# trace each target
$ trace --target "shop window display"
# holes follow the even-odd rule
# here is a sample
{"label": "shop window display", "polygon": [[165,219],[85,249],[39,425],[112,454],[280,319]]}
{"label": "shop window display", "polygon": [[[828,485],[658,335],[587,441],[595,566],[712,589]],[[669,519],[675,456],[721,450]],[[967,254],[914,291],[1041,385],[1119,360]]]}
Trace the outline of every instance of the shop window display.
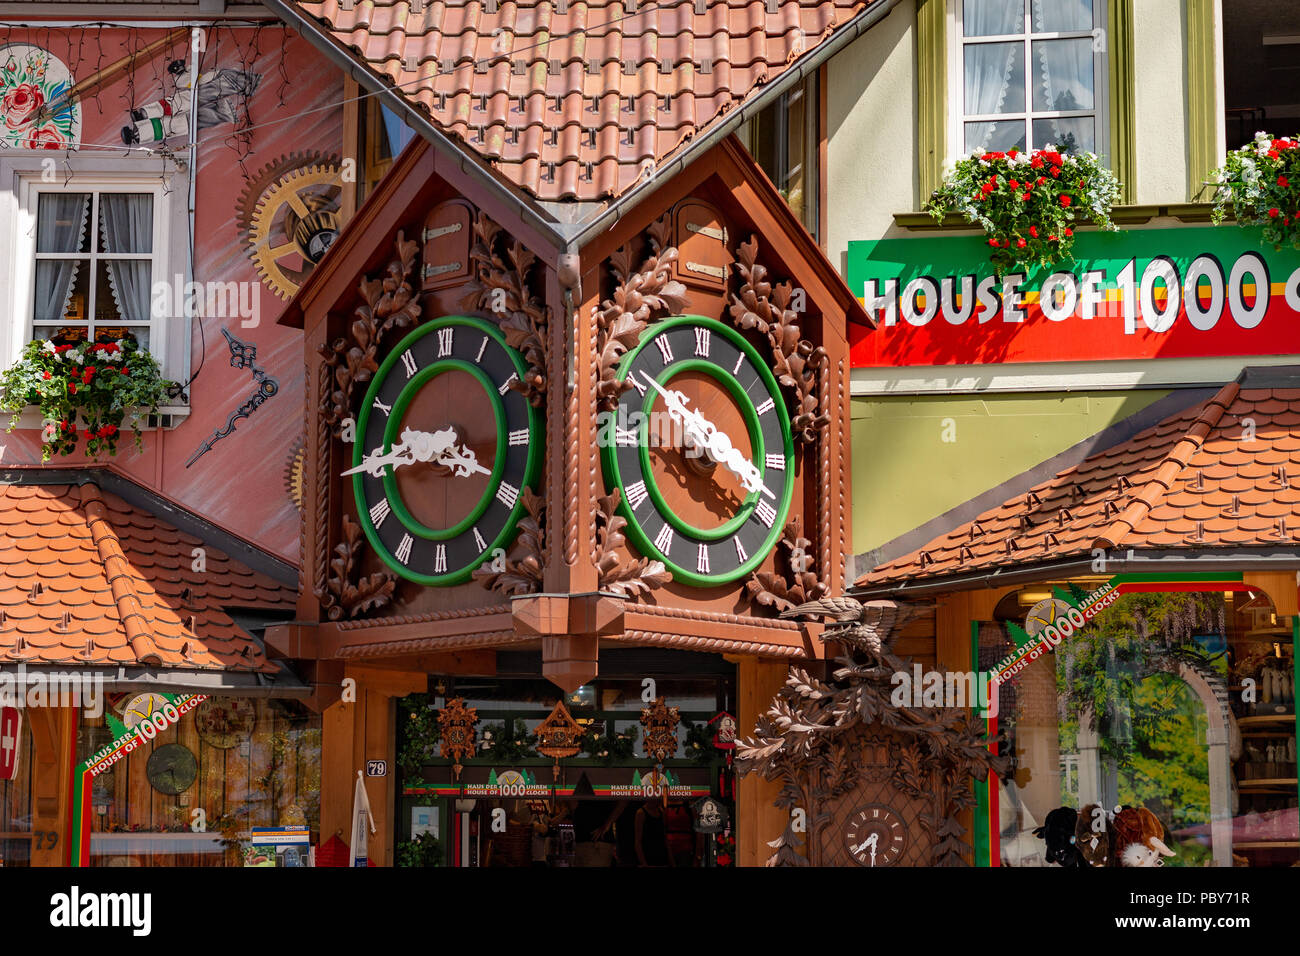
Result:
{"label": "shop window display", "polygon": [[[241,866],[248,862],[250,830],[255,827],[310,826],[313,845],[318,843],[321,742],[319,718],[294,701],[213,697],[95,780],[91,798],[90,866]],[[78,734],[78,760],[82,760],[108,743],[114,733],[104,717],[83,721]],[[127,694],[113,701],[113,716],[128,728],[149,705],[148,694]]]}
{"label": "shop window display", "polygon": [[[998,858],[1003,866],[1289,866],[1300,862],[1297,804],[1295,672],[1290,619],[1277,617],[1262,593],[1245,591],[1128,593],[1000,687],[997,722],[1012,759],[1011,771],[997,784]],[[1033,594],[1004,601],[1002,623],[982,626],[979,639],[980,666],[989,666],[1012,646],[1007,625],[1013,621],[1033,633]]]}
{"label": "shop window display", "polygon": [[37,837],[33,832],[32,819],[33,808],[32,785],[32,772],[34,749],[31,732],[27,720],[22,719],[16,742],[5,742],[5,749],[16,745],[17,760],[12,769],[12,777],[0,777],[0,867],[25,867],[30,865],[32,848]]}

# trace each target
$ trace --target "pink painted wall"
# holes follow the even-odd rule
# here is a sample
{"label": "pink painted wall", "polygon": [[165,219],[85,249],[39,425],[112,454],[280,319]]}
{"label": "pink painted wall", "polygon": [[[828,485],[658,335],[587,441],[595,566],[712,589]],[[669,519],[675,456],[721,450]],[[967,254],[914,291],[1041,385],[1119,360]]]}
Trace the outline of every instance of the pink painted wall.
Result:
{"label": "pink painted wall", "polygon": [[[112,462],[136,481],[177,501],[183,506],[274,553],[297,561],[299,518],[285,485],[286,466],[303,430],[303,361],[301,333],[275,324],[287,302],[259,277],[239,231],[237,207],[241,194],[263,168],[290,155],[315,150],[338,158],[342,148],[342,75],[297,35],[274,23],[260,29],[223,27],[208,33],[201,73],[222,68],[261,75],[255,91],[247,100],[249,130],[237,137],[235,125],[226,122],[201,130],[197,182],[196,279],[260,283],[258,325],[241,329],[239,318],[204,318],[193,323],[191,375],[204,362],[191,387],[191,416],[175,430],[145,433],[145,451],[138,453],[127,435]],[[177,36],[169,45],[80,99],[82,145],[71,157],[112,155],[90,144],[120,146],[131,106],[156,102],[175,87],[166,67],[170,60],[189,57],[189,36]],[[0,45],[29,42],[63,60],[76,83],[167,34],[167,26],[145,28],[4,30]],[[249,370],[230,368],[230,351],[221,331],[224,325],[239,339],[257,347],[257,363],[279,382],[279,392],[188,469],[185,461],[256,388]],[[4,465],[40,462],[38,432],[16,431],[1,438]],[[73,464],[86,459],[77,455],[52,459],[50,466]],[[181,152],[187,137],[183,133],[165,141]],[[242,112],[241,97],[231,98]]]}

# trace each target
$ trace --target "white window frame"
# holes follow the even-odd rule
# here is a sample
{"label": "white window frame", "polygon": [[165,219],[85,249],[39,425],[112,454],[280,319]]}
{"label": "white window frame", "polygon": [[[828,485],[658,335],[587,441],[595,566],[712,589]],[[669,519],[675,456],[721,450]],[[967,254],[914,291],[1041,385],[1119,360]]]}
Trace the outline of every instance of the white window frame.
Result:
{"label": "white window frame", "polygon": [[[161,172],[155,164],[149,169],[141,160],[106,157],[58,156],[25,151],[21,154],[0,155],[0,238],[7,239],[0,251],[0,276],[13,292],[8,320],[0,323],[0,357],[6,367],[15,363],[32,335],[36,253],[36,212],[40,194],[48,192],[121,192],[150,193],[154,196],[153,283],[185,281],[188,226],[185,204],[188,183],[180,171]],[[150,351],[158,360],[165,378],[183,382],[189,378],[190,324],[184,316],[150,316]]]}
{"label": "white window frame", "polygon": [[[1020,34],[996,35],[969,39],[964,36],[962,18],[963,0],[947,0],[947,33],[951,40],[948,44],[948,157],[949,164],[966,156],[964,127],[966,122],[1003,122],[1020,118],[1025,124],[1027,151],[1044,145],[1032,141],[1032,124],[1035,119],[1094,117],[1094,153],[1108,159],[1109,141],[1109,124],[1108,5],[1104,0],[1093,0],[1095,27],[1089,31],[1029,33],[1032,24],[1030,6],[1036,0],[1025,0],[1024,32]],[[1024,113],[965,115],[964,48],[968,43],[1023,42],[1026,76],[1033,69],[1032,44],[1034,40],[1086,38],[1095,40],[1100,37],[1102,50],[1093,52],[1094,90],[1094,108],[1090,110],[1033,111],[1033,84],[1026,82],[1025,101]]]}

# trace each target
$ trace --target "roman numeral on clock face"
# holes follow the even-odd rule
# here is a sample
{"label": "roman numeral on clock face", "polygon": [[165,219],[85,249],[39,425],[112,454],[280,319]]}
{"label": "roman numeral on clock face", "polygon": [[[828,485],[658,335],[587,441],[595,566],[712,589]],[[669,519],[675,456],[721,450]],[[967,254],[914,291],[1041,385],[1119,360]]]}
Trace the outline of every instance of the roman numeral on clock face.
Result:
{"label": "roman numeral on clock face", "polygon": [[509,445],[513,446],[520,445],[527,445],[529,441],[529,431],[527,427],[509,432]]}
{"label": "roman numeral on clock face", "polygon": [[499,486],[496,493],[496,497],[509,508],[513,509],[516,503],[519,493],[518,489],[508,483],[503,481]]}
{"label": "roman numeral on clock face", "polygon": [[475,359],[476,364],[481,363],[482,358],[488,342],[488,336],[484,335],[482,340]]}
{"label": "roman numeral on clock face", "polygon": [[387,418],[390,415],[392,407],[384,404],[379,398],[375,398],[371,406],[382,411]]}
{"label": "roman numeral on clock face", "polygon": [[381,526],[391,510],[388,500],[386,498],[378,500],[369,510],[369,515],[373,526],[377,529]]}
{"label": "roman numeral on clock face", "polygon": [[695,355],[699,356],[708,357],[710,349],[710,330],[699,327],[694,327],[695,343]]}
{"label": "roman numeral on clock face", "polygon": [[395,556],[404,566],[408,563],[410,559],[413,542],[413,537],[409,534],[404,534],[402,539],[395,552]]}
{"label": "roman numeral on clock face", "polygon": [[776,511],[765,501],[760,499],[757,503],[755,513],[768,529],[772,528],[776,518]]}
{"label": "roman numeral on clock face", "polygon": [[742,543],[739,537],[735,537],[733,540],[739,561],[742,564],[748,560],[748,556]]}
{"label": "roman numeral on clock face", "polygon": [[445,573],[447,569],[446,550],[446,545],[438,542],[435,552],[434,573]]}
{"label": "roman numeral on clock face", "polygon": [[765,460],[766,467],[777,470],[785,471],[786,463],[785,458],[783,454],[766,453]]}
{"label": "roman numeral on clock face", "polygon": [[518,374],[513,372],[508,379],[498,387],[498,391],[501,396],[504,396],[514,382],[518,382]]}
{"label": "roman numeral on clock face", "polygon": [[654,544],[657,549],[662,553],[666,554],[670,551],[674,535],[672,527],[666,524],[661,529],[656,537]]}
{"label": "roman numeral on clock face", "polygon": [[704,543],[698,544],[697,565],[697,571],[702,574],[709,573],[710,569],[708,551],[708,545]]}
{"label": "roman numeral on clock face", "polygon": [[477,547],[480,553],[486,550],[487,545],[478,528],[475,525],[472,530],[474,539]]}
{"label": "roman numeral on clock face", "polygon": [[738,374],[745,357],[742,352],[737,358],[736,362],[733,368],[733,375]]}
{"label": "roman numeral on clock face", "polygon": [[625,428],[615,425],[615,438],[616,444],[620,446],[635,447],[638,442],[637,428]]}
{"label": "roman numeral on clock face", "polygon": [[673,355],[670,344],[666,336],[662,335],[655,339],[657,345],[661,353],[664,365],[670,364],[673,360]]}
{"label": "roman numeral on clock face", "polygon": [[648,493],[645,482],[641,479],[626,487],[626,495],[629,507],[634,511],[648,497]]}
{"label": "roman numeral on clock face", "polygon": [[409,350],[402,352],[400,357],[408,379],[412,377],[417,370],[417,366],[415,358]]}
{"label": "roman numeral on clock face", "polygon": [[769,396],[763,403],[756,407],[755,411],[758,415],[762,415],[770,411],[774,408],[774,400]]}
{"label": "roman numeral on clock face", "polygon": [[627,380],[638,392],[643,398],[646,394],[646,386],[640,379],[639,375],[634,371],[628,376]]}
{"label": "roman numeral on clock face", "polygon": [[449,327],[437,330],[438,346],[438,357],[443,357],[448,355],[452,352],[453,344],[454,328]]}

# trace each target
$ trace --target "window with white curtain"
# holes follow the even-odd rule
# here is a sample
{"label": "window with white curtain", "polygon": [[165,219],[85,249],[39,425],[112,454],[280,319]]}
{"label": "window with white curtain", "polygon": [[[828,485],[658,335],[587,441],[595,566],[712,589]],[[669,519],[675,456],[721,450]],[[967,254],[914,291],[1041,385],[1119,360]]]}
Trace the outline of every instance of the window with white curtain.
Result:
{"label": "window with white curtain", "polygon": [[90,340],[108,341],[133,337],[143,348],[157,349],[150,294],[155,280],[166,278],[161,266],[156,215],[159,197],[152,191],[140,191],[136,188],[88,188],[84,185],[74,188],[34,190],[28,195],[35,229],[30,262],[30,304],[26,315],[27,341],[46,338],[61,344]]}
{"label": "window with white curtain", "polygon": [[1042,148],[1050,143],[1062,152],[1106,152],[1106,89],[1105,30],[1106,0],[954,0],[958,43],[954,44],[953,137],[959,156],[976,151]]}

